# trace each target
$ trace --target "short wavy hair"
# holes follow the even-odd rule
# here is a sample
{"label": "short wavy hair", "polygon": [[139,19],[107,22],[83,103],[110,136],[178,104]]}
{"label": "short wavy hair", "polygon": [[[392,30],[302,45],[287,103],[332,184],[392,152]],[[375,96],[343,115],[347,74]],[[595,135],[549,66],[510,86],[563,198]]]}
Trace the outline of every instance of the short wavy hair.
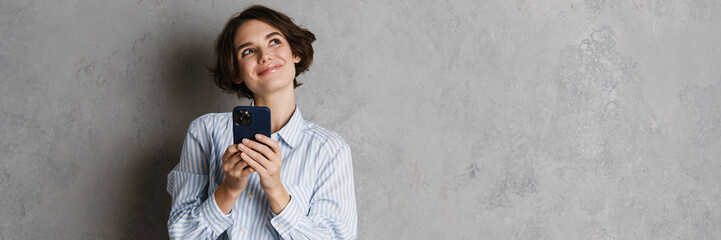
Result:
{"label": "short wavy hair", "polygon": [[246,85],[244,81],[238,84],[233,81],[239,77],[237,52],[234,48],[234,38],[237,31],[241,25],[249,20],[259,20],[279,30],[288,43],[294,56],[300,57],[301,61],[295,64],[295,70],[294,87],[298,87],[302,84],[297,81],[297,76],[307,71],[312,63],[314,53],[312,44],[316,39],[314,34],[308,30],[295,24],[291,18],[284,14],[261,5],[253,5],[240,12],[233,15],[228,21],[216,40],[215,45],[216,64],[214,68],[209,68],[215,84],[222,89],[231,94],[237,94],[238,98],[244,98],[253,99],[253,93]]}

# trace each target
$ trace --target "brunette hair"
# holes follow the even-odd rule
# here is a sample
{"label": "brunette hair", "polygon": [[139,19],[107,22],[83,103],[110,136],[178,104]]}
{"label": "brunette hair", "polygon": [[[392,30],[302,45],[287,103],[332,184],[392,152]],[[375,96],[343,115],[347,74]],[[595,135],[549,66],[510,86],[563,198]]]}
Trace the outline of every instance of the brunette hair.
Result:
{"label": "brunette hair", "polygon": [[[240,12],[233,15],[228,21],[216,40],[215,45],[216,64],[214,68],[209,68],[217,86],[229,93],[233,93],[237,94],[238,98],[244,98],[253,99],[253,94],[243,81],[239,85],[233,81],[240,75],[237,68],[238,65],[236,49],[234,49],[234,38],[238,28],[244,23],[250,20],[259,20],[279,30],[290,46],[293,56],[300,57],[301,61],[295,64],[295,77],[308,70],[313,61],[313,53],[312,42],[316,39],[314,34],[306,29],[295,24],[291,18],[284,14],[260,5],[253,5]],[[294,88],[302,85],[294,77]]]}

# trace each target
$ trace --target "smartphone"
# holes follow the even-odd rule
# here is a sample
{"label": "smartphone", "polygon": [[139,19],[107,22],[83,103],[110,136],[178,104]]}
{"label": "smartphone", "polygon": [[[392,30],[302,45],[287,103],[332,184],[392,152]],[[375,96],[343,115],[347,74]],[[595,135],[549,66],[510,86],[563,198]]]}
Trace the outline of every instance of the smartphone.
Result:
{"label": "smartphone", "polygon": [[244,137],[251,140],[255,140],[255,134],[261,134],[270,137],[271,134],[270,109],[266,107],[246,106],[238,106],[233,109],[232,115],[233,127],[233,144],[239,144]]}

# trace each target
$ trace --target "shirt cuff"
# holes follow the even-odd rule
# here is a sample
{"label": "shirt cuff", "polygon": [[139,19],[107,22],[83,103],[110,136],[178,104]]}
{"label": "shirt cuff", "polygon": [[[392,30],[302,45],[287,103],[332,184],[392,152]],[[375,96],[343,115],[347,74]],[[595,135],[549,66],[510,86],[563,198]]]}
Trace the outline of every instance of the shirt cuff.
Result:
{"label": "shirt cuff", "polygon": [[201,205],[201,213],[203,219],[212,230],[219,235],[228,229],[233,223],[233,221],[229,214],[224,214],[217,204],[214,194],[210,194],[206,201]]}
{"label": "shirt cuff", "polygon": [[287,206],[282,210],[280,214],[276,215],[269,209],[270,212],[273,217],[270,222],[271,224],[281,236],[287,236],[288,233],[298,225],[299,221],[303,214],[298,206],[297,200],[291,196],[291,198]]}

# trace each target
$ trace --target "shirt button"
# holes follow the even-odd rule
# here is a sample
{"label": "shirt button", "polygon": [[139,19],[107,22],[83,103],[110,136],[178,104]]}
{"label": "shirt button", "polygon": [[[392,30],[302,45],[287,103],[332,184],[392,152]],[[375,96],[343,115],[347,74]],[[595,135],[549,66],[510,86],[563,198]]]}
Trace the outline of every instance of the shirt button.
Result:
{"label": "shirt button", "polygon": [[247,193],[247,198],[250,199],[254,196],[253,195],[249,193],[248,195]]}
{"label": "shirt button", "polygon": [[247,229],[244,225],[241,229],[241,232],[245,232]]}

